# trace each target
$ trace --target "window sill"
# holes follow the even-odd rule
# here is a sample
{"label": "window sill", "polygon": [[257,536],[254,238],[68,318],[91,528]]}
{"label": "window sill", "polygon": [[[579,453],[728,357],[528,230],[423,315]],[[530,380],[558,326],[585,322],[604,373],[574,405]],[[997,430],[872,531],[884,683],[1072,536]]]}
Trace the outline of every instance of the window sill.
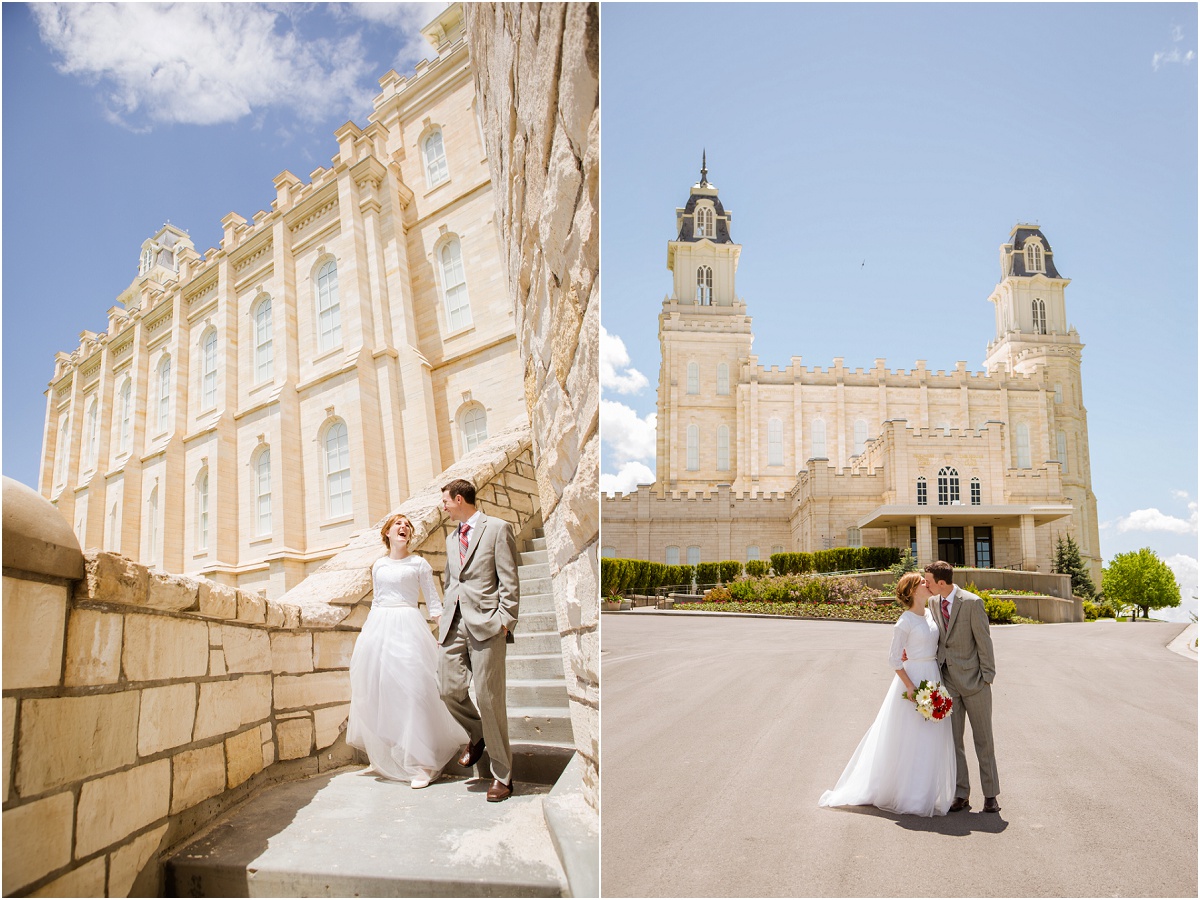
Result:
{"label": "window sill", "polygon": [[272,375],[272,377],[261,382],[250,388],[247,395],[252,396],[258,393],[268,389],[274,386],[274,380]]}
{"label": "window sill", "polygon": [[266,535],[268,536],[257,537],[249,541],[248,546],[252,547],[271,543],[274,539],[273,535]]}
{"label": "window sill", "polygon": [[328,350],[321,352],[310,361],[310,365],[315,366],[335,356],[339,353],[344,352],[344,343],[339,343],[338,345]]}
{"label": "window sill", "polygon": [[322,530],[353,523],[354,521],[354,514],[349,514],[335,519],[328,520],[319,526]]}
{"label": "window sill", "polygon": [[204,550],[194,553],[192,557],[194,561],[197,560],[204,559],[208,557],[208,550]]}
{"label": "window sill", "polygon": [[429,187],[423,195],[423,200],[431,197],[434,193],[451,184],[453,180],[452,176],[448,175],[446,178],[440,181],[435,185]]}
{"label": "window sill", "polygon": [[465,336],[474,332],[475,328],[473,321],[472,323],[461,327],[453,331],[448,331],[443,338],[448,341],[454,339]]}

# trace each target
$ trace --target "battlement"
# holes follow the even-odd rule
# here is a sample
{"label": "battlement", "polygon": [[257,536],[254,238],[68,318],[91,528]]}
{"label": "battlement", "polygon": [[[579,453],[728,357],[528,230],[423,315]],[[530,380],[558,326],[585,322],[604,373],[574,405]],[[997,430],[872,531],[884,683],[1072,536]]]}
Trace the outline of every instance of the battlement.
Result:
{"label": "battlement", "polygon": [[719,488],[706,491],[661,491],[652,486],[642,485],[632,492],[614,495],[602,495],[602,502],[606,504],[632,504],[639,501],[642,497],[647,497],[650,503],[712,503],[718,501],[745,503],[746,502],[787,504],[788,497],[786,493],[775,492],[723,491]]}

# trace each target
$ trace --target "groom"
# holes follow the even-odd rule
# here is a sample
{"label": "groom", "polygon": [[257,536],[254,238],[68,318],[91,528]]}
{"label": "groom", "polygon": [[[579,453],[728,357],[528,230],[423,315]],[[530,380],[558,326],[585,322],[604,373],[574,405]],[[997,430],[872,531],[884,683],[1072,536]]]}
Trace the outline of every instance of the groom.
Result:
{"label": "groom", "polygon": [[[447,536],[447,558],[444,576],[444,609],[440,626],[439,688],[446,707],[468,734],[469,742],[457,762],[468,769],[478,763],[486,744],[493,780],[487,791],[488,802],[500,802],[512,794],[512,754],[509,741],[506,702],[506,644],[515,641],[512,632],[518,616],[519,590],[516,545],[509,524],[502,519],[488,517],[477,509],[475,486],[467,480],[455,479],[442,488],[443,509],[458,527]],[[468,692],[472,676],[479,708],[472,702]]]}
{"label": "groom", "polygon": [[995,675],[995,661],[987,614],[981,598],[954,585],[952,566],[943,560],[925,566],[927,587],[934,593],[931,604],[939,632],[938,659],[945,685],[954,704],[952,720],[957,766],[956,798],[949,808],[950,813],[969,808],[970,785],[964,743],[965,722],[963,712],[970,719],[985,800],[983,811],[993,813],[1001,811],[997,799],[999,784],[993,744],[991,684]]}

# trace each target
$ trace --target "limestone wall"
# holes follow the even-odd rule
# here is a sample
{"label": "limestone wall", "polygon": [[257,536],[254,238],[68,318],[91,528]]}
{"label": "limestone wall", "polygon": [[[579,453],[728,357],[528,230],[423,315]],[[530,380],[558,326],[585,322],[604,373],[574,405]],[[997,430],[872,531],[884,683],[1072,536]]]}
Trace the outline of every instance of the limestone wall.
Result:
{"label": "limestone wall", "polygon": [[480,4],[466,6],[467,32],[497,210],[497,224],[515,312],[526,399],[533,430],[534,455],[577,751],[584,760],[584,793],[593,808],[598,808],[599,776],[598,493],[599,179],[599,4]]}

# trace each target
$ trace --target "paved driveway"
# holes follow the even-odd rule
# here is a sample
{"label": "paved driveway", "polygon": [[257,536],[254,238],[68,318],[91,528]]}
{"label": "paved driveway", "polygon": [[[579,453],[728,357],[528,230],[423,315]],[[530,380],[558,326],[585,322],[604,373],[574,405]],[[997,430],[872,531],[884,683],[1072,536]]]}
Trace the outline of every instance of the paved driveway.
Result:
{"label": "paved driveway", "polygon": [[602,798],[602,891],[605,896],[1197,896],[1197,663],[1164,649],[1184,626],[1153,623],[1094,623],[993,627],[998,673],[994,688],[994,723],[1003,810],[985,816],[968,726],[973,811],[930,819],[892,815],[868,808],[832,810],[815,806],[822,791],[832,787],[878,710],[891,677],[886,660],[891,626],[865,623],[634,614],[602,617],[604,783]]}

